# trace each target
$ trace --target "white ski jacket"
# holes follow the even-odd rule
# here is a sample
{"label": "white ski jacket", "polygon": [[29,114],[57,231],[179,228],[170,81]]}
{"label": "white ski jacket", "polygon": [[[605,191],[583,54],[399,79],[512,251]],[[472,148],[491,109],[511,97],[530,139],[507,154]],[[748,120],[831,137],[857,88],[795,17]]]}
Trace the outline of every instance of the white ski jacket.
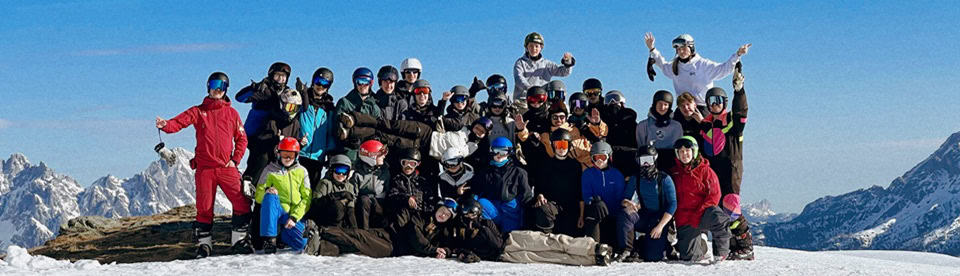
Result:
{"label": "white ski jacket", "polygon": [[674,74],[672,61],[668,63],[657,49],[653,49],[650,53],[649,57],[654,59],[657,66],[660,67],[662,74],[674,81],[673,82],[675,94],[679,95],[685,92],[689,92],[695,97],[696,105],[701,106],[706,105],[705,100],[706,91],[713,87],[713,81],[724,78],[732,73],[737,62],[740,61],[740,57],[735,52],[726,62],[721,64],[702,57],[698,54],[694,55],[689,62],[678,64],[678,74]]}

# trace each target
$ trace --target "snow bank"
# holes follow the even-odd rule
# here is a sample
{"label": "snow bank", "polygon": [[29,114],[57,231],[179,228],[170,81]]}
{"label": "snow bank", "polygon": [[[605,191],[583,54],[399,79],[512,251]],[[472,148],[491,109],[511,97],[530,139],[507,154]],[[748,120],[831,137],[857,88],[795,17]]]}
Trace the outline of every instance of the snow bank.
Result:
{"label": "snow bank", "polygon": [[454,261],[412,257],[404,257],[376,259],[353,255],[338,257],[321,257],[285,254],[271,255],[218,256],[200,260],[127,264],[115,264],[103,265],[89,260],[74,262],[54,260],[43,256],[31,256],[22,248],[11,246],[7,251],[11,253],[0,264],[0,275],[34,275],[38,273],[61,275],[258,275],[266,274],[279,275],[313,274],[334,275],[366,275],[385,272],[391,275],[455,275],[478,274],[509,275],[628,275],[802,275],[960,275],[960,259],[940,254],[918,252],[880,251],[809,252],[757,246],[758,261],[729,261],[710,266],[679,263],[645,263],[615,264],[608,267],[580,267],[544,264],[516,264],[493,262],[483,262],[475,264],[465,264]]}

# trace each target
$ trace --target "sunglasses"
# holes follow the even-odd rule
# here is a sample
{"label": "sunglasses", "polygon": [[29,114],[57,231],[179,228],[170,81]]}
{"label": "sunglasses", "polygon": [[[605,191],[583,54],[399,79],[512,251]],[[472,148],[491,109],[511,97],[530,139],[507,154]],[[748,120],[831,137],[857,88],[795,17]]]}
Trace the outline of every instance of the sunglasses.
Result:
{"label": "sunglasses", "polygon": [[427,87],[422,87],[420,88],[415,88],[413,92],[417,95],[424,94],[429,94],[431,93],[431,89]]}
{"label": "sunglasses", "polygon": [[455,158],[442,161],[442,164],[445,168],[449,168],[454,167],[461,164],[464,158],[460,157]]}
{"label": "sunglasses", "polygon": [[313,79],[313,84],[316,85],[326,87],[330,87],[328,86],[332,83],[330,81],[325,78],[318,76],[318,77]]}
{"label": "sunglasses", "polygon": [[568,117],[564,114],[554,114],[556,115],[552,115],[551,118],[553,120],[557,120],[561,121],[566,119]]}
{"label": "sunglasses", "polygon": [[418,70],[404,70],[403,69],[402,74],[418,74],[421,72]]}
{"label": "sunglasses", "polygon": [[591,97],[598,96],[601,94],[602,90],[603,89],[597,88],[591,88],[593,89],[588,89],[584,91],[584,93]]}
{"label": "sunglasses", "polygon": [[562,141],[553,141],[552,144],[555,149],[558,150],[568,149],[569,147],[569,142],[564,140],[560,140]]}
{"label": "sunglasses", "polygon": [[333,167],[333,172],[334,174],[345,175],[350,171],[350,167],[345,165],[338,165]]}
{"label": "sunglasses", "polygon": [[547,100],[547,95],[543,94],[538,94],[540,95],[531,95],[527,96],[527,99],[526,99],[529,104],[543,103],[544,102]]}
{"label": "sunglasses", "polygon": [[451,103],[457,103],[464,102],[467,100],[468,96],[464,95],[453,95],[455,96],[451,97]]}
{"label": "sunglasses", "polygon": [[591,159],[595,162],[607,161],[609,157],[605,154],[595,154],[597,155],[592,155]]}
{"label": "sunglasses", "polygon": [[709,105],[722,105],[724,101],[724,98],[720,96],[711,96],[707,98],[707,101]]}
{"label": "sunglasses", "polygon": [[656,158],[655,156],[647,155],[643,155],[645,156],[640,156],[636,158],[637,162],[640,166],[651,166],[655,164]]}
{"label": "sunglasses", "polygon": [[355,78],[355,82],[360,85],[367,85],[371,83],[372,81],[372,79],[367,77],[361,77],[356,79]]}
{"label": "sunglasses", "polygon": [[210,80],[208,83],[208,89],[211,90],[219,90],[225,92],[227,91],[228,85],[225,81],[218,79],[213,79],[215,80]]}
{"label": "sunglasses", "polygon": [[506,101],[504,99],[500,98],[495,98],[490,101],[490,103],[492,108],[502,108],[506,105]]}

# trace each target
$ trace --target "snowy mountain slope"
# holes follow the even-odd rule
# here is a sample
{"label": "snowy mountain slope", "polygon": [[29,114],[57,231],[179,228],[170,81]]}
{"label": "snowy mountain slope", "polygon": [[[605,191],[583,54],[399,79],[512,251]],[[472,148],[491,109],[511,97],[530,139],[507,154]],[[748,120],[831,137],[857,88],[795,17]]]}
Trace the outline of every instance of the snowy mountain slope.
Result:
{"label": "snowy mountain slope", "polygon": [[675,263],[617,263],[607,267],[584,267],[542,264],[517,264],[494,262],[483,262],[472,264],[465,264],[450,260],[410,257],[401,257],[376,259],[354,255],[335,257],[323,257],[285,254],[269,255],[234,255],[213,257],[199,260],[121,264],[101,264],[90,259],[73,262],[58,260],[43,256],[31,256],[23,248],[11,247],[8,255],[0,264],[0,275],[33,275],[39,273],[46,273],[62,275],[102,275],[106,274],[131,275],[293,275],[311,271],[331,275],[367,275],[388,272],[392,275],[457,275],[478,274],[501,275],[739,275],[960,275],[960,258],[931,253],[884,251],[809,252],[765,247],[756,247],[758,259],[754,261],[729,261],[710,266]]}
{"label": "snowy mountain slope", "polygon": [[32,165],[23,155],[15,154],[3,163],[2,173],[8,181],[7,190],[0,197],[0,245],[4,246],[13,244],[31,247],[39,245],[55,236],[59,230],[60,223],[81,214],[75,198],[83,189],[70,177],[56,173],[42,162],[38,165]]}
{"label": "snowy mountain slope", "polygon": [[765,245],[810,250],[851,249],[886,249],[928,251],[960,256],[960,133],[955,133],[934,153],[902,176],[894,180],[887,189],[877,186],[841,195],[821,198],[807,205],[801,214],[787,222],[765,224],[762,229]]}
{"label": "snowy mountain slope", "polygon": [[[146,170],[128,179],[120,179],[110,175],[97,180],[85,189],[68,176],[58,174],[41,161],[39,165],[32,165],[23,154],[13,154],[8,160],[3,160],[0,169],[0,249],[12,244],[29,248],[37,246],[57,235],[61,225],[71,218],[83,215],[92,215],[110,217],[140,216],[161,213],[178,206],[194,204],[195,188],[193,172],[187,163],[194,155],[185,149],[173,149],[179,157],[174,165],[161,160],[152,162]],[[215,211],[219,214],[230,214],[230,203],[219,191],[215,203]]]}

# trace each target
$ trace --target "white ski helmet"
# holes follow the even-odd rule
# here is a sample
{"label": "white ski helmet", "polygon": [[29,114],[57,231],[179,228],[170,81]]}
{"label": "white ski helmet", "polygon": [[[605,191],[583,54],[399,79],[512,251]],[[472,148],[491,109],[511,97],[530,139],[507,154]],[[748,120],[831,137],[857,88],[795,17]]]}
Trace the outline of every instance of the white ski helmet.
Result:
{"label": "white ski helmet", "polygon": [[402,61],[401,66],[401,70],[414,69],[421,71],[422,71],[422,66],[420,61],[416,58],[407,58]]}

